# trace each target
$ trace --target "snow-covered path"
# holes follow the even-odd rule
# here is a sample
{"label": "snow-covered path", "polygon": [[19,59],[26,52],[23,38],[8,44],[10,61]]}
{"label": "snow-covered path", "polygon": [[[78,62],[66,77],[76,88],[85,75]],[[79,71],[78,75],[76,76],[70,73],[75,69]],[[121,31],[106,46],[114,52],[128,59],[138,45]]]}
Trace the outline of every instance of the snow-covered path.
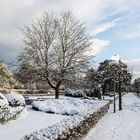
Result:
{"label": "snow-covered path", "polygon": [[[113,113],[112,114],[113,110],[111,105],[109,112],[99,121],[95,127],[91,129],[85,138],[82,139],[85,140],[140,140],[140,98],[133,94],[134,93],[129,93],[123,97],[123,109],[122,111],[118,111],[117,109],[117,113]],[[117,105],[118,107],[118,104]]]}

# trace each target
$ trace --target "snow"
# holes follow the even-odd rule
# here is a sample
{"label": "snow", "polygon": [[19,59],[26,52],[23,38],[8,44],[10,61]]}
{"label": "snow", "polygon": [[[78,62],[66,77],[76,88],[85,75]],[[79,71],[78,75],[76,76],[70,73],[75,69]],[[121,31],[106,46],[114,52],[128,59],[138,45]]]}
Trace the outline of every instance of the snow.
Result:
{"label": "snow", "polygon": [[[30,134],[35,131],[43,130],[45,129],[50,130],[49,128],[54,125],[58,126],[56,127],[51,127],[56,129],[51,130],[53,131],[53,132],[62,125],[64,125],[62,128],[65,129],[65,127],[64,126],[67,128],[75,126],[76,124],[81,122],[81,120],[85,118],[85,116],[89,114],[97,111],[100,107],[104,106],[107,102],[107,101],[88,100],[86,99],[84,100],[80,99],[68,98],[65,98],[57,100],[55,99],[46,99],[49,101],[49,105],[55,107],[58,106],[60,112],[61,109],[61,113],[59,114],[52,114],[44,112],[39,111],[35,111],[30,107],[32,106],[27,106],[27,113],[25,109],[24,110],[20,115],[17,120],[14,120],[7,123],[3,125],[0,125],[0,139],[3,140],[18,140],[24,136],[28,134]],[[63,112],[70,114],[74,114],[79,113],[77,117],[77,115],[71,116],[63,115],[59,115]],[[63,109],[64,106],[68,106],[68,110]],[[53,101],[55,100],[58,101],[57,104]],[[64,124],[68,124],[68,126],[67,126]],[[62,101],[64,102],[59,102]],[[56,110],[57,112],[57,107]],[[15,110],[10,110],[13,111]],[[58,124],[60,125],[55,125]]]}
{"label": "snow", "polygon": [[64,92],[65,96],[76,97],[83,97],[87,94],[85,94],[84,91],[80,90],[75,90],[68,88],[67,89],[66,88]]}
{"label": "snow", "polygon": [[4,125],[0,125],[0,140],[18,140],[25,135],[32,132],[33,131],[40,129],[45,128],[54,124],[68,117],[69,116],[59,115],[51,114],[35,111],[31,109],[31,106],[27,106],[27,112],[29,113],[25,115],[27,116],[21,115],[23,116],[19,119],[15,121],[10,122]]}
{"label": "snow", "polygon": [[1,92],[0,95],[0,108],[2,108],[9,105],[7,100],[3,94]]}
{"label": "snow", "polygon": [[23,110],[24,110],[24,107],[20,106],[16,107],[6,106],[2,108],[0,108],[0,124],[4,124],[12,120],[14,120],[18,118]]}
{"label": "snow", "polygon": [[[87,99],[83,100],[79,99],[75,99],[75,101],[72,97],[71,102],[72,103],[76,101],[76,104],[74,105],[79,105],[79,100],[80,102],[81,100],[84,107],[87,103],[88,105],[88,107],[90,107],[91,104],[92,106],[93,107],[89,109],[89,108],[87,108],[78,114],[71,116],[67,117],[69,118],[64,119],[61,121],[51,126],[44,129],[41,129],[33,132],[29,134],[24,136],[22,139],[23,140],[31,140],[35,139],[42,140],[48,140],[59,139],[64,138],[65,139],[67,138],[67,134],[71,134],[72,132],[71,133],[72,128],[74,130],[76,127],[81,126],[81,125],[88,117],[89,119],[92,114],[93,116],[93,113],[98,111],[103,107],[109,103],[109,101],[89,100]],[[66,104],[63,105],[63,107],[70,101],[68,100]],[[61,102],[58,99],[54,101],[58,101]],[[72,104],[68,105],[71,106],[71,105]],[[66,98],[65,101],[67,100]],[[61,109],[63,109],[62,107]],[[78,101],[78,104],[77,103]]]}
{"label": "snow", "polygon": [[[29,96],[28,100],[29,99],[35,100],[40,99],[48,99],[53,98],[54,100],[55,96],[53,95],[54,96],[50,95],[52,96],[48,95],[50,96],[46,95],[48,96]],[[71,98],[63,95],[60,95],[59,97],[60,99],[63,98],[61,99],[66,98]]]}
{"label": "snow", "polygon": [[12,92],[8,94],[5,94],[5,96],[11,106],[25,106],[25,101],[24,97],[20,94],[19,94],[16,92]]}
{"label": "snow", "polygon": [[87,112],[91,110],[96,107],[101,106],[104,101],[97,101],[93,100],[83,99],[67,98],[69,99],[50,99],[43,101],[34,101],[33,104],[33,108],[37,109],[44,112],[49,112],[59,114],[69,115],[82,114],[83,112]]}
{"label": "snow", "polygon": [[110,58],[110,59],[117,62],[121,59],[119,55],[115,55]]}
{"label": "snow", "polygon": [[[70,128],[77,125],[78,124],[89,114],[95,112],[101,107],[107,103],[107,101],[90,100],[86,99],[85,100],[81,99],[73,99],[75,98],[69,99],[60,99],[59,100],[49,99],[47,101],[43,101],[44,109],[46,109],[46,104],[51,104],[55,109],[57,103],[58,107],[57,111],[61,109],[62,111],[60,112],[64,112],[68,111],[73,114],[73,110],[76,105],[79,114],[73,116],[69,116],[56,114],[52,114],[46,113],[39,111],[35,111],[31,109],[31,106],[27,106],[27,110],[28,114],[26,112],[26,116],[23,114],[21,118],[15,121],[10,122],[4,125],[0,125],[0,139],[3,140],[17,140],[28,134],[33,134],[34,138],[44,138],[44,134],[45,135],[49,133],[54,133],[55,137],[56,136],[55,132],[59,132],[58,130],[58,129],[62,127],[61,131],[60,132],[64,132],[62,130]],[[130,93],[123,96],[123,110],[121,111],[116,110],[118,111],[115,113],[111,113],[113,112],[112,105],[110,108],[109,113],[107,113],[87,135],[83,140],[136,140],[140,140],[140,105],[140,98],[133,94],[134,93]],[[68,110],[63,108],[64,106],[68,107]],[[52,126],[56,125],[55,126],[57,127],[50,127]],[[51,130],[52,132],[48,131]],[[35,131],[35,133],[32,132]]]}
{"label": "snow", "polygon": [[124,140],[140,140],[140,98],[139,98],[135,95],[133,93],[129,93],[123,97],[123,110],[121,111],[117,111],[117,113],[112,113],[113,111],[112,106],[111,106],[109,111],[97,124],[93,129],[91,129],[85,138],[82,139],[85,140]]}
{"label": "snow", "polygon": [[[9,121],[16,119],[24,109],[24,107],[22,106],[12,106],[14,107],[8,106],[12,104],[10,103],[8,103],[8,101],[4,95],[0,93],[0,123],[3,124],[8,122]],[[16,105],[18,101],[17,100],[13,100],[16,101]],[[25,104],[25,101],[24,102]]]}

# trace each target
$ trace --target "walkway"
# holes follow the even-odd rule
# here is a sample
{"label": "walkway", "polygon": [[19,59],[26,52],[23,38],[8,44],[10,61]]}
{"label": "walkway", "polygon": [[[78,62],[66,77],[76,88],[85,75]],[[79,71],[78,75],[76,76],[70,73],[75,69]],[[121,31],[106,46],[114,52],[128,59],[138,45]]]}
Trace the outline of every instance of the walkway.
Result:
{"label": "walkway", "polygon": [[[123,97],[123,109],[122,111],[118,111],[118,109],[116,114],[112,113],[113,111],[112,106],[111,106],[109,111],[97,124],[93,129],[91,129],[85,138],[82,139],[85,140],[140,140],[140,98],[139,98],[135,95],[133,93],[129,93]],[[117,105],[118,107],[118,104]]]}

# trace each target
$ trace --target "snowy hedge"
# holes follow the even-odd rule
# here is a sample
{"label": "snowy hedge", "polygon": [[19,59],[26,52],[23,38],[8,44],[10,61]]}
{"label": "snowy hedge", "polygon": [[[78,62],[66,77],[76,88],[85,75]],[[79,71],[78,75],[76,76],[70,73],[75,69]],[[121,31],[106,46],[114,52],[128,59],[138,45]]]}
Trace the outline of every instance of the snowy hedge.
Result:
{"label": "snowy hedge", "polygon": [[[19,98],[17,98],[14,96],[15,97],[11,96],[14,94],[7,94],[6,97],[1,93],[0,94],[0,124],[3,124],[11,120],[13,120],[17,118],[24,109],[24,108],[23,104],[22,104],[18,102],[19,100]],[[12,106],[9,106],[10,105]]]}
{"label": "snowy hedge", "polygon": [[18,106],[20,107],[15,107],[13,108],[9,106],[7,106],[3,108],[0,108],[0,124],[3,124],[8,122],[9,121],[17,119],[21,113],[24,109],[24,107]]}
{"label": "snowy hedge", "polygon": [[85,89],[84,91],[86,95],[86,96],[91,97],[98,97],[98,95],[95,89]]}
{"label": "snowy hedge", "polygon": [[8,94],[5,94],[5,96],[8,101],[10,106],[14,107],[21,106],[25,106],[25,100],[23,96],[22,95],[15,92],[12,92]]}
{"label": "snowy hedge", "polygon": [[67,90],[66,88],[64,92],[65,96],[74,97],[98,97],[98,93],[99,93],[97,89],[92,89],[78,90],[70,89],[68,88]]}
{"label": "snowy hedge", "polygon": [[69,99],[48,99],[44,101],[34,101],[32,105],[32,108],[36,110],[39,110],[45,112],[58,114],[67,115],[74,115],[78,114],[80,115],[91,110],[97,106],[97,108],[100,104],[100,101],[90,100],[86,99],[82,100],[84,99],[67,98]]}
{"label": "snowy hedge", "polygon": [[0,94],[0,108],[1,108],[5,107],[9,105],[7,100],[3,94],[1,92]]}
{"label": "snowy hedge", "polygon": [[81,90],[73,90],[68,88],[67,90],[66,88],[64,92],[65,96],[76,97],[84,97],[85,95],[85,93]]}
{"label": "snowy hedge", "polygon": [[95,110],[95,108],[87,112],[83,112],[83,114],[81,115],[75,115],[58,123],[51,126],[45,129],[43,129],[33,132],[30,134],[23,137],[22,140],[78,140],[89,131],[89,129],[93,127],[103,115],[107,112],[109,107],[109,103],[107,102],[103,102],[100,107],[98,106]]}

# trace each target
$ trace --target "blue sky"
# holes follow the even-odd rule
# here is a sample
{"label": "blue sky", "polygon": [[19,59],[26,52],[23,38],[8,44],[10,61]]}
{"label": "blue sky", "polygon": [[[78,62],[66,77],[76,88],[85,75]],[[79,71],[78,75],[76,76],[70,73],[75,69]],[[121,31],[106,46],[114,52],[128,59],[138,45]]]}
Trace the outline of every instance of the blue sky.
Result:
{"label": "blue sky", "polygon": [[126,61],[130,67],[134,66],[134,76],[136,77],[140,76],[140,32],[140,4],[139,0],[9,0],[0,0],[0,58],[7,62],[15,60],[16,57],[23,48],[24,45],[22,41],[23,37],[19,28],[24,24],[28,24],[38,16],[42,15],[43,11],[48,10],[52,10],[57,12],[63,10],[71,10],[76,17],[86,24],[89,32],[92,37],[93,44],[91,48],[93,53],[97,56],[93,59],[98,62],[102,61],[105,59],[110,59],[112,55],[118,54],[122,59]]}

